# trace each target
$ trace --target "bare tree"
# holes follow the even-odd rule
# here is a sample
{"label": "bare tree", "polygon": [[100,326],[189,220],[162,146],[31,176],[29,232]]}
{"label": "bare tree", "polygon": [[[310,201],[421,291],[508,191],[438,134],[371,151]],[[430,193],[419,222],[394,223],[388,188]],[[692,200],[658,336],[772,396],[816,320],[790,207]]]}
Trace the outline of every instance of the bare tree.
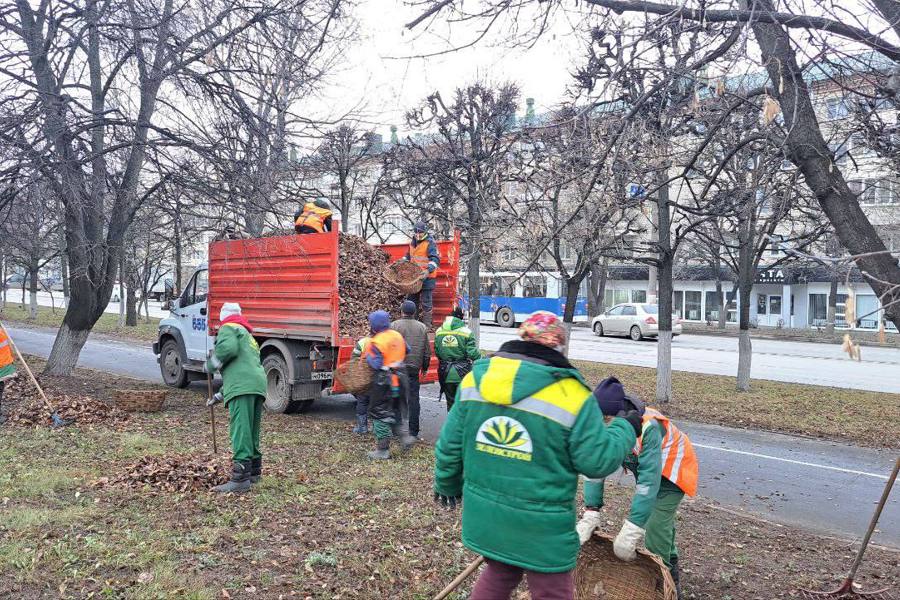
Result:
{"label": "bare tree", "polygon": [[325,133],[322,142],[318,148],[314,163],[321,168],[319,172],[335,182],[338,193],[336,204],[341,216],[341,231],[348,234],[351,210],[359,190],[372,175],[370,167],[373,165],[372,154],[379,150],[374,133],[361,131],[351,124],[343,123],[336,128]]}

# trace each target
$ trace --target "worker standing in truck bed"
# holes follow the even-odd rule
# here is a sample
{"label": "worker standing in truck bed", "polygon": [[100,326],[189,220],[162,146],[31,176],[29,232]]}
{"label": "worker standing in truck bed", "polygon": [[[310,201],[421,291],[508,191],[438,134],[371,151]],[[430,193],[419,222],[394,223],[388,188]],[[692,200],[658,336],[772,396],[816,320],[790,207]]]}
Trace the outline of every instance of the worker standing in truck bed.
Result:
{"label": "worker standing in truck bed", "polygon": [[427,224],[423,221],[418,221],[414,227],[414,233],[407,252],[403,260],[417,264],[426,274],[420,293],[407,295],[407,299],[415,302],[418,308],[419,320],[425,324],[426,328],[430,329],[433,324],[433,295],[437,281],[437,270],[440,265],[440,257],[436,242],[427,230]]}
{"label": "worker standing in truck bed", "polygon": [[318,199],[313,202],[307,202],[302,209],[295,212],[295,231],[299,234],[310,234],[321,233],[331,231],[332,227],[332,219],[333,213],[330,209],[328,202],[323,199]]}

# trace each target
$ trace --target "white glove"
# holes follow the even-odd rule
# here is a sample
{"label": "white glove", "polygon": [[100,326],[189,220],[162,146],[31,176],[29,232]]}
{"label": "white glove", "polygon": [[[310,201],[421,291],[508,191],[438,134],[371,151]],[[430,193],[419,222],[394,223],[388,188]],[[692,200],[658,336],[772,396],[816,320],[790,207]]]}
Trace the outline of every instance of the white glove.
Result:
{"label": "white glove", "polygon": [[599,511],[591,510],[586,510],[581,519],[576,525],[576,530],[578,534],[580,543],[582,545],[589,540],[594,531],[601,526],[601,514]]}
{"label": "white glove", "polygon": [[626,520],[614,541],[613,546],[615,555],[620,559],[627,562],[633,561],[636,557],[636,549],[643,539],[645,534],[645,530],[629,521]]}

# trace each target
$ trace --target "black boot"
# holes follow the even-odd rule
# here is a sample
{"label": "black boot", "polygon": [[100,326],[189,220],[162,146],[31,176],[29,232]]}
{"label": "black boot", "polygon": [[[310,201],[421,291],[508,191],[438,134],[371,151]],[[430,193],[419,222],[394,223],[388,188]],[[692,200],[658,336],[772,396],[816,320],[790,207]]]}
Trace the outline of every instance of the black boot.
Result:
{"label": "black boot", "polygon": [[250,482],[252,484],[258,483],[261,477],[262,459],[261,457],[257,458],[251,459]]}
{"label": "black boot", "polygon": [[251,465],[251,461],[233,461],[231,480],[224,484],[212,488],[212,491],[222,493],[242,493],[248,491],[251,485],[250,481]]}
{"label": "black boot", "polygon": [[390,438],[377,439],[377,449],[367,453],[367,455],[370,459],[379,460],[387,460],[391,459],[389,450],[390,446]]}
{"label": "black boot", "polygon": [[678,565],[678,557],[676,557],[671,559],[670,573],[674,582],[676,590],[676,594],[677,600],[681,600],[683,599],[680,583],[680,573]]}

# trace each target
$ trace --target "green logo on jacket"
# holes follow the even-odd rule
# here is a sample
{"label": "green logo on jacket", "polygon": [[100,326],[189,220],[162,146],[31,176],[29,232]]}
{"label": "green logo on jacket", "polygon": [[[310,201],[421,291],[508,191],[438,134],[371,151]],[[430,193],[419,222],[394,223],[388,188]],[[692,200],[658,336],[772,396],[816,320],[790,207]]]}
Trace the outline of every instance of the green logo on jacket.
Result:
{"label": "green logo on jacket", "polygon": [[482,423],[476,435],[476,449],[493,455],[527,461],[531,461],[533,448],[530,435],[526,428],[518,421],[509,417],[495,416]]}

